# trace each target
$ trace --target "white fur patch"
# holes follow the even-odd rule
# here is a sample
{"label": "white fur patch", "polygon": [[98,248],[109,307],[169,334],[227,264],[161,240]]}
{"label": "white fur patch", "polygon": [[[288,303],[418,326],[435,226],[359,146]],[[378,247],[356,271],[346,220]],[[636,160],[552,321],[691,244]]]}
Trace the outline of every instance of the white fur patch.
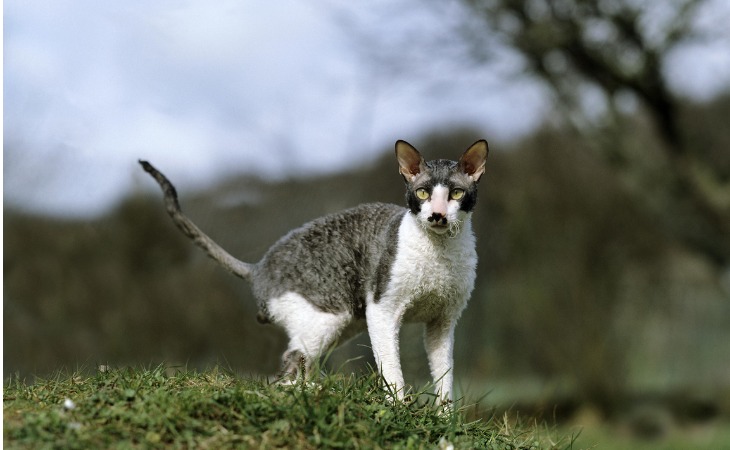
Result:
{"label": "white fur patch", "polygon": [[461,221],[461,229],[458,235],[451,237],[434,235],[417,223],[418,219],[406,213],[399,229],[398,250],[391,271],[392,276],[386,295],[392,297],[398,302],[404,302],[408,305],[405,319],[426,322],[445,314],[458,316],[465,305],[473,289],[476,276],[477,257],[474,238],[469,215],[461,212],[465,216]]}
{"label": "white fur patch", "polygon": [[376,360],[384,378],[400,392],[404,385],[398,349],[398,335],[402,321],[426,323],[426,347],[433,377],[442,400],[451,400],[453,357],[453,329],[474,287],[477,258],[471,224],[470,215],[462,212],[460,232],[454,236],[444,236],[435,234],[421,224],[422,218],[406,214],[399,228],[397,253],[391,271],[391,279],[382,297],[367,305],[366,312],[368,328]]}
{"label": "white fur patch", "polygon": [[345,312],[336,314],[322,311],[313,305],[309,301],[299,294],[294,292],[287,292],[281,296],[270,300],[268,304],[269,311],[273,322],[278,324],[285,328],[290,337],[289,350],[298,350],[311,358],[317,357],[341,335],[352,319],[351,313]]}
{"label": "white fur patch", "polygon": [[440,184],[438,184],[433,188],[429,202],[432,212],[438,213],[442,214],[446,216],[448,214],[449,190],[448,188]]}

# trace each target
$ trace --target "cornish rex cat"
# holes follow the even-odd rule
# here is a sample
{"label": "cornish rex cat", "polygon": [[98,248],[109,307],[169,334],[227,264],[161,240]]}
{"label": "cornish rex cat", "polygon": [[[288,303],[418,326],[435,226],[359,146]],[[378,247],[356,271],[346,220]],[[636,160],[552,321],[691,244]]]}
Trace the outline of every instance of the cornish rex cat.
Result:
{"label": "cornish rex cat", "polygon": [[259,307],[258,320],[263,323],[275,323],[285,328],[290,340],[282,359],[282,374],[295,379],[299,370],[308,370],[321,354],[337,342],[342,342],[367,328],[377,365],[387,383],[393,387],[398,397],[402,397],[404,384],[399,355],[399,330],[403,322],[425,323],[425,344],[431,371],[440,400],[446,402],[452,401],[454,328],[474,287],[477,258],[471,220],[477,197],[477,183],[484,172],[488,151],[487,141],[481,140],[470,146],[457,162],[448,160],[424,161],[418,151],[405,141],[397,141],[395,150],[401,173],[405,180],[407,208],[383,203],[365,204],[315,220],[287,234],[271,247],[259,263],[245,263],[233,257],[197,228],[181,211],[174,186],[148,162],[140,161],[144,169],[154,177],[164,191],[166,207],[175,224],[200,247],[232,273],[250,281]]}

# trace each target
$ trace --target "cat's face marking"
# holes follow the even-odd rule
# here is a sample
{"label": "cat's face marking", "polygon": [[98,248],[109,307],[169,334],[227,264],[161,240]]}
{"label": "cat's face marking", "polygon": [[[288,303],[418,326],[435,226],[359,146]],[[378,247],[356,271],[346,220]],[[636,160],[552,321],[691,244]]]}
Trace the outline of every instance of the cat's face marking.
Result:
{"label": "cat's face marking", "polygon": [[477,191],[477,184],[484,171],[488,151],[487,142],[482,140],[475,143],[463,154],[459,161],[442,160],[424,161],[419,152],[405,141],[397,141],[396,146],[396,154],[400,167],[400,172],[404,177],[407,186],[406,199],[410,211],[417,217],[420,224],[426,229],[440,235],[448,234],[454,236],[460,231],[461,225],[468,214],[471,213],[476,203]]}
{"label": "cat's face marking", "polygon": [[425,199],[420,199],[419,209],[416,213],[412,207],[411,209],[418,219],[420,224],[435,233],[441,235],[451,231],[452,235],[459,231],[460,225],[468,213],[461,209],[461,202],[454,197],[463,198],[463,189],[457,188],[450,188],[442,183],[438,183],[428,190],[425,188],[419,188],[421,195]]}

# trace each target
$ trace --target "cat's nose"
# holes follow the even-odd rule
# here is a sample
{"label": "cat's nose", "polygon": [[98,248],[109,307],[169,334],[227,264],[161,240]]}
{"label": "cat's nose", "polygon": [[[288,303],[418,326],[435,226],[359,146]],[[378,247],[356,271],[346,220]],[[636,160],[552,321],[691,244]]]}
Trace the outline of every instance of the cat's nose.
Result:
{"label": "cat's nose", "polygon": [[440,213],[433,213],[428,219],[429,222],[434,222],[434,224],[439,225],[445,225],[447,224],[447,220],[446,216]]}

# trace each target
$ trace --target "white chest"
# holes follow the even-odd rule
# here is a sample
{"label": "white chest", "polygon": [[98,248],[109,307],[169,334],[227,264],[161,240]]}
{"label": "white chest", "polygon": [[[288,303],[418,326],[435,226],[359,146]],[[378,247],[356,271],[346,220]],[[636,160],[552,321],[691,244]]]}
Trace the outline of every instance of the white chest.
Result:
{"label": "white chest", "polygon": [[464,307],[474,287],[477,259],[474,236],[472,231],[470,217],[465,220],[461,231],[457,237],[436,236],[419,226],[411,215],[406,214],[400,227],[397,253],[391,271],[391,277],[385,301],[395,302],[398,309],[405,308],[404,317],[406,321],[428,321],[444,314],[459,314]]}

